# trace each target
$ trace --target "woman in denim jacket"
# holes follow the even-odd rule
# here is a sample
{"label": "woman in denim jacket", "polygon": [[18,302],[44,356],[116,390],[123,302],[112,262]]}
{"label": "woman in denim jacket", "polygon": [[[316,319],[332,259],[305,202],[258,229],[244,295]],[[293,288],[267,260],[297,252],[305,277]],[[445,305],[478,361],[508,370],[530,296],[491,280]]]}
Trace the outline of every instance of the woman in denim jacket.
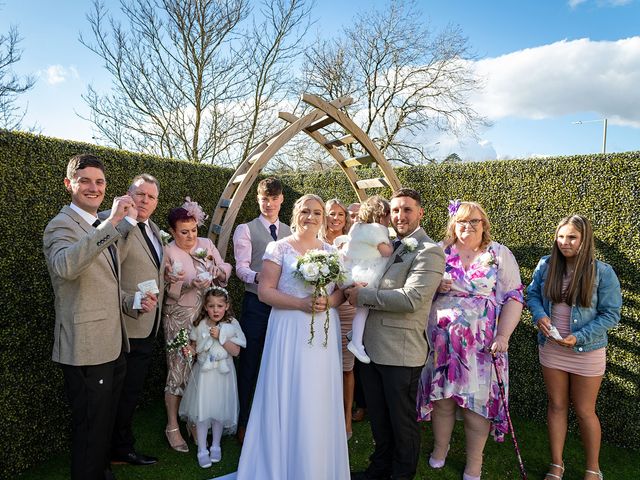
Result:
{"label": "woman in denim jacket", "polygon": [[595,410],[596,401],[605,369],[606,358],[607,330],[616,326],[619,321],[622,301],[619,281],[611,266],[595,259],[594,237],[590,221],[579,214],[563,218],[557,227],[551,255],[542,258],[533,274],[533,279],[527,290],[527,303],[538,329],[539,356],[548,397],[547,419],[551,454],[551,466],[544,479],[561,479],[564,473],[563,452],[566,434],[569,402],[573,403],[577,416],[586,456],[585,480],[603,478],[599,465],[599,456],[601,432],[600,423]]}

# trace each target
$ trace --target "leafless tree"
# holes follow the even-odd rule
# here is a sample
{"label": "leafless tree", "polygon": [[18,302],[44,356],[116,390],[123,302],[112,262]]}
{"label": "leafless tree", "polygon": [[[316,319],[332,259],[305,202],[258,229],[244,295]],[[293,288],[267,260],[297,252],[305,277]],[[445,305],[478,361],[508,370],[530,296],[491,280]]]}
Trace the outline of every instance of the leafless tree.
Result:
{"label": "leafless tree", "polygon": [[427,147],[414,141],[419,136],[423,137],[428,130],[446,130],[457,134],[462,131],[474,134],[476,127],[487,123],[471,106],[468,100],[468,95],[483,85],[474,74],[470,61],[474,58],[467,39],[458,27],[450,26],[438,33],[433,33],[413,1],[390,0],[385,11],[374,10],[358,16],[338,39],[318,43],[306,52],[303,72],[311,92],[327,97],[349,94],[357,100],[348,110],[362,128],[375,142],[387,159],[408,165],[432,161]]}
{"label": "leafless tree", "polygon": [[[264,110],[280,100],[287,81],[280,73],[281,66],[297,54],[298,35],[305,35],[304,23],[308,13],[303,0],[265,0],[260,11],[263,17],[252,15],[249,0],[121,0],[120,6],[124,25],[109,15],[103,3],[95,0],[88,19],[92,34],[91,41],[81,35],[80,41],[103,59],[112,80],[112,92],[103,95],[91,87],[83,97],[92,111],[90,116],[100,139],[114,146],[197,162],[207,162],[223,165],[236,165],[266,129]],[[244,23],[251,21],[251,28],[244,27]]]}
{"label": "leafless tree", "polygon": [[11,26],[7,34],[0,34],[0,128],[11,130],[20,128],[26,111],[16,104],[17,97],[32,88],[35,83],[35,78],[31,75],[23,77],[16,74],[13,70],[13,65],[21,60],[22,50],[18,47],[21,40],[16,27]]}

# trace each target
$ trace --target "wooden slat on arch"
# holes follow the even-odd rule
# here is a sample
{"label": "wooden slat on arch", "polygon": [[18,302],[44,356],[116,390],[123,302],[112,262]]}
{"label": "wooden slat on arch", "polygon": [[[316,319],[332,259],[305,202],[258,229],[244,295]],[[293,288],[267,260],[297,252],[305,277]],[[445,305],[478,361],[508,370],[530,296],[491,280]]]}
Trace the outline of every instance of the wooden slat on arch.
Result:
{"label": "wooden slat on arch", "polygon": [[[340,109],[353,103],[353,99],[347,96],[328,102],[316,96],[304,93],[301,99],[315,108],[309,113],[300,118],[290,113],[280,111],[279,116],[289,124],[255,147],[237,169],[227,184],[212,215],[209,235],[216,245],[222,256],[225,257],[235,220],[240,207],[252,185],[269,160],[296,134],[303,132],[320,145],[337,163],[346,176],[360,201],[369,197],[364,189],[386,187],[396,189],[400,187],[400,183],[392,168],[370,138]],[[382,177],[370,179],[359,179],[355,167],[375,163],[381,171]],[[341,126],[349,134],[337,139],[328,139],[321,133],[322,129],[333,124]],[[356,143],[367,153],[357,157],[348,158],[343,155],[339,147]]]}

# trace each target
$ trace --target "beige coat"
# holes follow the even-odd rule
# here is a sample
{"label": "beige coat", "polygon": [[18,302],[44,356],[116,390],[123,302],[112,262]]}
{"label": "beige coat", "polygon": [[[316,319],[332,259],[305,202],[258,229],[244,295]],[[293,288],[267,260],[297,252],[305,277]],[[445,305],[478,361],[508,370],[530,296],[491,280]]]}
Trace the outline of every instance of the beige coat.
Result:
{"label": "beige coat", "polygon": [[133,226],[124,221],[119,224],[117,229],[108,222],[104,222],[97,229],[91,226],[69,207],[65,206],[46,226],[43,238],[43,249],[55,296],[55,327],[52,359],[59,363],[78,366],[103,364],[117,359],[123,346],[129,348],[126,328],[121,318],[121,300],[119,279],[108,248]]}
{"label": "beige coat", "polygon": [[421,227],[409,237],[418,241],[418,246],[411,252],[401,244],[388,260],[378,288],[362,288],[358,295],[358,305],[370,308],[363,339],[367,353],[373,362],[383,365],[410,367],[420,367],[425,364],[428,348],[425,331],[432,300],[442,278],[445,264],[444,251],[428,237]]}
{"label": "beige coat", "polygon": [[[144,312],[132,308],[135,293],[138,289],[137,285],[141,282],[155,279],[159,289],[157,309],[161,309],[164,293],[163,251],[161,247],[159,254],[160,262],[160,268],[156,267],[151,253],[140,228],[136,226],[128,233],[126,237],[118,241],[118,249],[121,265],[121,283],[123,303],[123,317],[129,338],[147,338],[152,330],[156,316],[156,311],[142,313]],[[149,225],[160,246],[162,246],[159,227],[149,219]],[[161,322],[160,317],[152,334],[156,335]]]}

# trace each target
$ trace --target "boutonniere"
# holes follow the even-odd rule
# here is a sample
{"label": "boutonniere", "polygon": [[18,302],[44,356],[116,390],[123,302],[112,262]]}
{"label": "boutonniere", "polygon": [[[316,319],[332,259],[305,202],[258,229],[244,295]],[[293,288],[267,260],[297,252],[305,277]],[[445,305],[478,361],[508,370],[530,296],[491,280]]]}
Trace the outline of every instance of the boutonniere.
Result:
{"label": "boutonniere", "polygon": [[207,258],[208,254],[208,252],[206,248],[202,248],[202,247],[195,250],[193,255],[197,258],[204,260]]}
{"label": "boutonniere", "polygon": [[407,251],[411,252],[415,250],[416,249],[418,245],[418,241],[414,238],[405,238],[401,241]]}
{"label": "boutonniere", "polygon": [[168,244],[171,241],[172,237],[170,234],[163,230],[160,230],[160,236],[161,242],[163,246]]}

